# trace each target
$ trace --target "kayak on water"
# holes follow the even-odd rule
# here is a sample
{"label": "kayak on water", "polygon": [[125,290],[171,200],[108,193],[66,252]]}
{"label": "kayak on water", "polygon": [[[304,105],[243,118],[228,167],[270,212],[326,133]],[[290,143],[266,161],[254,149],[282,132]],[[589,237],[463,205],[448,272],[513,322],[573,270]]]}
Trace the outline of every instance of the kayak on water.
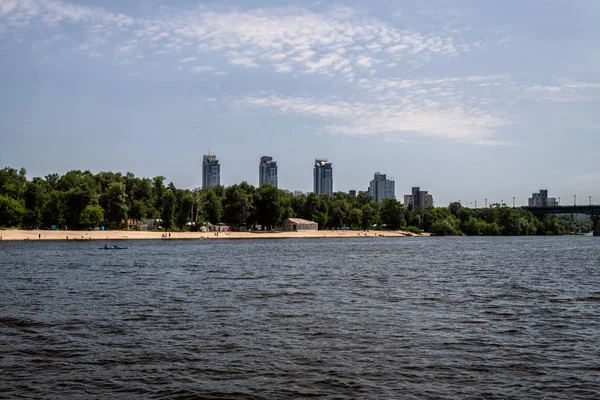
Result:
{"label": "kayak on water", "polygon": [[99,249],[110,250],[127,249],[127,246],[116,246],[118,245],[108,246],[106,245],[102,248]]}

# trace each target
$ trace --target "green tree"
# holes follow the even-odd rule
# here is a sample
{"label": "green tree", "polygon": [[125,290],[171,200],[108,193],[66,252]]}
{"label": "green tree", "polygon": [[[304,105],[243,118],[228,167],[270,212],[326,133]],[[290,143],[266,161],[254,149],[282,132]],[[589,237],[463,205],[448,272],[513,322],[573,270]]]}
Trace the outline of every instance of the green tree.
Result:
{"label": "green tree", "polygon": [[244,181],[238,185],[239,187],[245,195],[248,201],[248,216],[246,219],[245,224],[250,228],[258,223],[258,215],[259,211],[256,205],[258,203],[260,195],[259,194],[258,189]]}
{"label": "green tree", "polygon": [[[60,176],[57,182],[57,189],[63,192],[67,192],[71,190],[86,184],[84,174],[81,170],[71,170],[64,174],[65,175]],[[88,186],[88,190],[92,188]]]}
{"label": "green tree", "polygon": [[477,236],[481,235],[481,231],[479,222],[480,221],[475,218],[470,218],[463,226],[462,231],[466,234],[472,236]]}
{"label": "green tree", "polygon": [[7,167],[0,170],[0,194],[11,198],[17,200],[21,200],[26,186],[27,181],[26,176],[26,170],[22,167],[18,172],[16,169]]}
{"label": "green tree", "polygon": [[450,202],[449,208],[448,206],[450,213],[454,216],[458,216],[458,212],[463,208],[460,202],[452,202],[451,204]]}
{"label": "green tree", "polygon": [[361,219],[361,228],[364,230],[371,230],[377,218],[377,211],[374,204],[364,204],[361,209],[362,214]]}
{"label": "green tree", "polygon": [[43,223],[43,212],[48,201],[48,197],[47,184],[39,178],[34,178],[31,182],[27,182],[24,197],[24,201],[26,212],[23,218],[23,226],[31,229],[40,227]]}
{"label": "green tree", "polygon": [[98,227],[102,225],[104,220],[104,211],[100,205],[88,205],[81,214],[80,225],[87,228],[94,228]]}
{"label": "green tree", "polygon": [[176,216],[177,225],[180,229],[184,229],[186,224],[191,221],[194,204],[194,200],[191,194],[185,194],[179,202],[179,206],[177,212],[177,218]]}
{"label": "green tree", "polygon": [[131,205],[128,211],[128,216],[138,221],[142,220],[145,218],[146,214],[146,207],[145,203],[141,200],[134,200],[131,204]]}
{"label": "green tree", "polygon": [[548,235],[562,235],[566,233],[565,225],[563,221],[559,220],[557,216],[553,214],[550,215],[546,215],[544,219],[543,217],[541,228],[541,233],[539,229],[537,234]]}
{"label": "green tree", "polygon": [[[80,227],[79,223],[82,211],[90,204],[93,196],[91,189],[86,183],[80,183],[76,186],[72,187],[65,192],[63,198],[65,221],[68,227],[73,228]],[[67,187],[65,181],[63,181],[63,186]]]}
{"label": "green tree", "polygon": [[152,179],[153,206],[159,213],[163,204],[163,200],[162,198],[167,189],[164,184],[165,177],[161,176],[157,176]]}
{"label": "green tree", "polygon": [[203,219],[211,223],[212,224],[216,224],[220,222],[222,217],[223,209],[221,198],[218,196],[213,188],[210,188],[206,190],[201,198],[201,208]]}
{"label": "green tree", "polygon": [[462,235],[462,232],[458,228],[459,220],[452,215],[450,215],[443,219],[439,219],[434,222],[430,228],[430,232],[439,235]]}
{"label": "green tree", "polygon": [[124,184],[120,182],[112,182],[107,189],[105,204],[106,204],[105,216],[105,220],[115,228],[120,228],[123,222],[127,217],[127,213],[128,209],[127,204],[127,197]]}
{"label": "green tree", "polygon": [[291,196],[290,201],[290,205],[293,211],[292,217],[293,216],[303,216],[306,200],[306,196],[302,195],[298,196]]}
{"label": "green tree", "polygon": [[349,196],[343,192],[332,197],[328,206],[328,226],[332,228],[338,228],[344,225],[348,225],[348,217],[352,208],[350,202],[346,196]]}
{"label": "green tree", "polygon": [[271,229],[276,225],[280,223],[285,212],[283,194],[281,190],[273,186],[266,184],[257,189],[256,204],[255,202],[257,222],[261,225],[263,229]]}
{"label": "green tree", "polygon": [[65,225],[64,210],[64,206],[63,201],[64,197],[63,193],[57,190],[50,189],[48,196],[49,199],[42,213],[43,224],[47,227],[54,225],[58,227],[62,227]]}
{"label": "green tree", "polygon": [[49,174],[44,177],[44,178],[46,182],[52,189],[57,190],[57,184],[60,177],[60,175],[56,173],[52,173],[54,174]]}
{"label": "green tree", "polygon": [[362,191],[361,190],[358,194],[356,199],[358,203],[362,205],[366,205],[372,203],[373,201],[373,197],[366,192]]}
{"label": "green tree", "polygon": [[349,226],[353,229],[360,229],[362,225],[362,219],[363,213],[361,209],[359,208],[352,208],[349,214],[348,218],[348,222]]}
{"label": "green tree", "polygon": [[246,219],[250,216],[250,203],[247,194],[241,189],[239,185],[234,185],[225,189],[225,194],[223,202],[224,206],[224,219],[231,225],[233,230],[239,230],[240,227],[246,223]]}
{"label": "green tree", "polygon": [[319,228],[323,229],[327,225],[328,217],[328,207],[324,197],[320,195],[313,193],[309,193],[306,198],[303,211],[301,217],[318,223]]}
{"label": "green tree", "polygon": [[177,200],[175,194],[170,190],[165,190],[162,196],[162,211],[161,215],[163,226],[167,230],[172,228],[174,223],[175,215],[176,204]]}
{"label": "green tree", "polygon": [[20,226],[23,217],[26,211],[24,207],[20,201],[16,200],[4,195],[0,195],[0,227],[15,227]]}
{"label": "green tree", "polygon": [[292,207],[292,198],[293,196],[284,192],[280,190],[281,196],[281,200],[280,205],[282,212],[280,216],[280,220],[282,221],[287,218],[292,218],[295,214],[294,215],[294,210]]}
{"label": "green tree", "polygon": [[387,198],[383,200],[383,201],[380,213],[382,223],[385,225],[386,229],[397,230],[406,225],[404,218],[404,214],[402,205],[394,198]]}
{"label": "green tree", "polygon": [[190,194],[192,196],[193,202],[192,217],[192,221],[197,222],[199,215],[200,215],[201,205],[202,192],[200,188],[195,188],[197,189],[192,190]]}
{"label": "green tree", "polygon": [[479,222],[478,222],[480,229],[481,233],[486,236],[496,236],[500,235],[500,229],[497,223],[495,222],[489,223],[483,222],[485,221],[481,221]]}

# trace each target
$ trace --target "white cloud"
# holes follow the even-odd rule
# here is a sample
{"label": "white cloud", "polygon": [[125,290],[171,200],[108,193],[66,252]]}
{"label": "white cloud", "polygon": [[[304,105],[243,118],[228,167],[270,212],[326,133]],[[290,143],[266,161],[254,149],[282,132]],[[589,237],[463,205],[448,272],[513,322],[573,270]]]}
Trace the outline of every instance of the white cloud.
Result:
{"label": "white cloud", "polygon": [[[506,76],[477,76],[432,78],[420,77],[413,69],[437,59],[452,57],[479,47],[476,42],[470,43],[455,32],[445,34],[443,30],[420,31],[395,27],[364,12],[346,7],[334,6],[319,14],[303,8],[265,8],[244,10],[206,5],[198,8],[170,9],[164,12],[144,14],[134,19],[129,16],[55,0],[0,0],[0,25],[21,26],[40,23],[47,28],[66,24],[83,28],[84,35],[72,35],[74,39],[85,38],[77,49],[92,57],[113,55],[116,65],[139,63],[167,65],[172,62],[168,70],[219,76],[228,74],[209,65],[193,65],[198,60],[215,60],[243,68],[254,68],[281,73],[295,73],[290,79],[307,79],[306,74],[322,75],[340,85],[345,85],[353,99],[343,102],[332,98],[318,99],[307,95],[286,97],[278,96],[252,96],[237,100],[238,104],[324,118],[324,128],[331,133],[369,135],[383,135],[386,139],[409,135],[432,136],[483,144],[500,144],[493,136],[496,128],[506,123],[507,119],[482,110],[492,102],[486,92],[509,82]],[[579,82],[564,82],[557,86],[571,90],[590,90],[595,86]],[[468,95],[463,92],[465,87],[473,87],[476,93]],[[530,85],[525,91],[547,90]],[[236,73],[240,68],[233,68],[230,73]]]}
{"label": "white cloud", "polygon": [[286,64],[275,64],[275,68],[277,72],[282,72],[286,73],[294,71],[293,70],[293,69],[290,65]]}
{"label": "white cloud", "polygon": [[494,140],[479,140],[474,142],[474,144],[485,146],[510,146],[514,145],[514,143],[506,141]]}
{"label": "white cloud", "polygon": [[454,107],[441,107],[434,103],[421,102],[420,104],[395,105],[373,102],[352,102],[331,100],[327,101],[310,98],[272,96],[248,96],[238,99],[236,104],[245,107],[268,108],[277,110],[281,112],[320,117],[324,119],[325,129],[331,133],[355,135],[383,135],[389,137],[399,134],[403,137],[408,134],[442,138],[479,144],[493,144],[493,133],[496,128],[507,123],[504,119],[489,114],[476,108]]}
{"label": "white cloud", "polygon": [[346,7],[332,6],[325,12],[317,13],[301,8],[264,8],[244,10],[232,9],[216,11],[209,6],[195,8],[170,9],[166,12],[148,14],[135,19],[127,15],[79,5],[60,0],[2,0],[0,11],[0,25],[21,26],[40,21],[49,26],[67,22],[77,24],[93,33],[88,40],[96,40],[95,44],[85,43],[80,46],[94,47],[100,45],[98,38],[111,38],[119,63],[133,62],[146,54],[159,55],[177,54],[185,47],[190,50],[180,62],[185,63],[198,59],[193,49],[200,55],[215,54],[223,56],[233,65],[255,68],[259,65],[280,72],[295,70],[338,77],[351,82],[358,75],[372,75],[377,72],[375,54],[386,54],[381,64],[409,63],[413,65],[422,65],[435,56],[453,55],[470,50],[460,38],[439,33],[423,33],[412,30],[398,29],[361,11]]}
{"label": "white cloud", "polygon": [[566,88],[570,89],[585,90],[600,90],[600,83],[592,82],[565,82],[561,85]]}
{"label": "white cloud", "polygon": [[34,48],[44,47],[54,43],[55,42],[63,40],[67,38],[67,36],[63,34],[55,34],[50,37],[46,38],[43,39],[35,42],[32,46]]}
{"label": "white cloud", "polygon": [[364,56],[358,59],[356,63],[360,66],[363,67],[371,67],[372,65],[372,60],[370,57]]}
{"label": "white cloud", "polygon": [[[233,10],[218,12],[203,8],[196,11],[190,10],[140,22],[136,27],[133,35],[150,46],[160,46],[167,51],[179,51],[181,42],[187,42],[201,53],[222,53],[231,64],[249,67],[261,66],[281,70],[282,60],[290,68],[302,70],[306,72],[332,75],[341,70],[340,63],[349,58],[357,61],[350,73],[360,73],[362,68],[371,68],[374,63],[373,55],[386,50],[388,62],[406,62],[418,54],[421,64],[434,55],[451,55],[471,50],[461,47],[462,43],[454,43],[454,37],[435,34],[425,34],[409,30],[399,30],[382,21],[347,7],[332,7],[324,13],[316,13],[300,8],[279,8],[257,9],[243,11]],[[160,32],[169,33],[159,44],[155,42]],[[349,74],[345,73],[341,77],[347,78]],[[372,72],[362,71],[368,75]]]}
{"label": "white cloud", "polygon": [[391,46],[387,48],[387,51],[390,53],[396,53],[402,50],[404,50],[408,48],[409,46],[406,44],[396,44],[398,45]]}
{"label": "white cloud", "polygon": [[564,89],[560,86],[550,86],[535,85],[531,86],[528,86],[524,88],[527,91],[535,92],[552,93],[557,93],[563,90]]}
{"label": "white cloud", "polygon": [[214,71],[215,68],[211,66],[207,65],[204,65],[200,66],[195,66],[190,69],[195,73],[203,73],[207,72]]}
{"label": "white cloud", "polygon": [[288,56],[284,53],[276,53],[274,54],[266,54],[264,57],[269,59],[273,61],[279,61],[283,60]]}
{"label": "white cloud", "polygon": [[0,4],[0,17],[4,18],[6,23],[10,26],[21,26],[26,25],[38,20],[45,24],[49,24],[53,25],[64,21],[68,21],[74,23],[99,23],[124,27],[131,26],[134,22],[133,18],[121,13],[111,13],[99,8],[94,8],[76,5],[58,0],[3,0]]}
{"label": "white cloud", "polygon": [[257,65],[251,58],[247,57],[238,57],[230,60],[232,64],[237,65],[248,67],[258,67],[258,63]]}
{"label": "white cloud", "polygon": [[542,102],[549,105],[560,106],[597,99],[596,91],[600,90],[600,83],[594,82],[568,81],[559,81],[549,85],[523,85],[520,87],[531,99]]}

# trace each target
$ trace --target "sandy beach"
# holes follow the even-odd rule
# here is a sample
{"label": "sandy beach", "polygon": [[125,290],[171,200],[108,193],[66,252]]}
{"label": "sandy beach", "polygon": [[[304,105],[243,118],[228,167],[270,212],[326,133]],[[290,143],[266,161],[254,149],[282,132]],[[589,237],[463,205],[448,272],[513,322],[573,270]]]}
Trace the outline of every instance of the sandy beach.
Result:
{"label": "sandy beach", "polygon": [[38,230],[24,230],[11,229],[7,230],[0,230],[0,240],[16,241],[23,240],[136,240],[141,239],[145,240],[152,239],[172,240],[177,239],[208,239],[212,240],[223,239],[253,239],[316,238],[331,237],[335,238],[352,237],[392,237],[415,236],[429,236],[426,234],[418,235],[402,231],[312,231],[290,232],[178,232],[166,233],[167,237],[163,237],[164,232],[138,231],[122,231],[114,230],[102,231],[96,230],[92,231]]}

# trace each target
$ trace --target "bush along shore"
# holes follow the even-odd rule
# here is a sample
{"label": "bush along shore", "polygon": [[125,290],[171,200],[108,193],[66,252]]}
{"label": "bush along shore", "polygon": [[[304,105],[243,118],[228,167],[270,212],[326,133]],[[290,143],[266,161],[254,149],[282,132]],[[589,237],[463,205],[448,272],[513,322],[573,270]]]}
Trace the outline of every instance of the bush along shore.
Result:
{"label": "bush along shore", "polygon": [[428,232],[438,235],[557,235],[591,231],[591,221],[577,222],[570,217],[550,215],[544,218],[538,218],[524,209],[495,204],[487,208],[473,209],[461,206],[457,201],[446,207],[433,207],[414,209],[406,208],[395,199],[386,199],[378,205],[367,193],[361,192],[356,196],[338,192],[332,196],[310,194],[297,196],[273,186],[265,185],[257,188],[245,182],[227,187],[219,186],[211,188],[190,190],[177,188],[173,183],[165,184],[165,177],[141,178],[131,173],[102,172],[94,174],[89,171],[73,170],[62,175],[54,174],[28,179],[26,170],[6,167],[0,171],[0,228],[10,227],[29,230],[54,228],[78,231],[97,228],[116,229],[134,228],[143,220],[158,220],[161,228],[173,232],[196,231],[206,224],[226,224],[233,231],[258,229],[271,231],[279,227],[284,219],[295,217],[317,222],[320,230],[402,231],[417,234]]}

